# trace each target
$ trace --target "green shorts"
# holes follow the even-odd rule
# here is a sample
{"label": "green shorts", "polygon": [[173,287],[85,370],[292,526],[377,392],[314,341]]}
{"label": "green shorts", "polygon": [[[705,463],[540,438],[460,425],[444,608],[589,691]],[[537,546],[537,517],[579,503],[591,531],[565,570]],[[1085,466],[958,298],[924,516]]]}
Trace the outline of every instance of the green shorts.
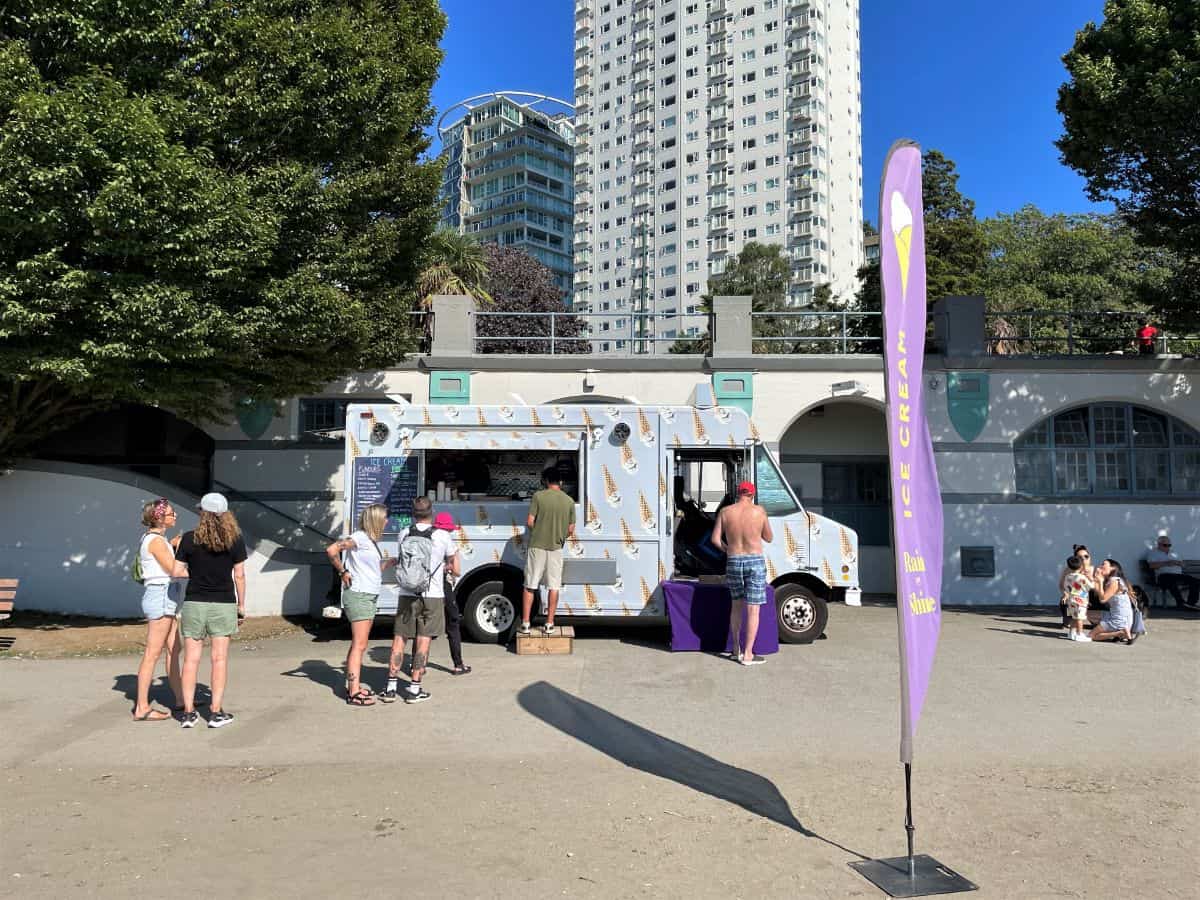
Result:
{"label": "green shorts", "polygon": [[353,622],[374,620],[377,613],[377,595],[353,590],[345,590],[342,595],[342,605],[347,621]]}
{"label": "green shorts", "polygon": [[182,634],[185,638],[201,640],[207,637],[226,637],[235,634],[238,628],[237,605],[234,603],[185,600],[180,617]]}
{"label": "green shorts", "polygon": [[398,609],[394,624],[394,634],[409,639],[420,637],[438,637],[445,631],[444,599],[440,597],[435,598],[406,596],[400,595],[398,599]]}

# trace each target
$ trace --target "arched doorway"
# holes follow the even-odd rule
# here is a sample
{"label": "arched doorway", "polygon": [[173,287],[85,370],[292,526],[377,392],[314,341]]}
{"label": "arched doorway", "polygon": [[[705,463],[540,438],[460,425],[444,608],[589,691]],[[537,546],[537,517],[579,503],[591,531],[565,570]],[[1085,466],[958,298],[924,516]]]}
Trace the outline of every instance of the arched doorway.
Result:
{"label": "arched doorway", "polygon": [[841,398],[812,407],[795,419],[780,439],[779,456],[785,476],[807,508],[854,528],[859,537],[861,583],[865,593],[895,594],[894,554],[892,550],[886,424],[881,405]]}
{"label": "arched doorway", "polygon": [[214,441],[209,435],[194,425],[163,409],[133,404],[121,404],[111,410],[96,414],[46,438],[32,455],[36,458],[104,466],[130,471],[156,478],[200,495],[210,489]]}

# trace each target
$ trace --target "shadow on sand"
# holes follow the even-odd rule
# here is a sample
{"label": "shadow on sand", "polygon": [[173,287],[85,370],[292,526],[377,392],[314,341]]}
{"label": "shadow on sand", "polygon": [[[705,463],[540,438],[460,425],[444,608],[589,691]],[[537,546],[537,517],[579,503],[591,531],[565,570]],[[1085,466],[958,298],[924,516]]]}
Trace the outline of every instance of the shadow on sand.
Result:
{"label": "shadow on sand", "polygon": [[724,801],[804,835],[821,841],[860,859],[866,857],[804,827],[792,811],[787,801],[771,781],[752,772],[730,765],[618,716],[545,682],[536,682],[521,690],[517,697],[520,707],[536,718],[627,766],[676,783]]}

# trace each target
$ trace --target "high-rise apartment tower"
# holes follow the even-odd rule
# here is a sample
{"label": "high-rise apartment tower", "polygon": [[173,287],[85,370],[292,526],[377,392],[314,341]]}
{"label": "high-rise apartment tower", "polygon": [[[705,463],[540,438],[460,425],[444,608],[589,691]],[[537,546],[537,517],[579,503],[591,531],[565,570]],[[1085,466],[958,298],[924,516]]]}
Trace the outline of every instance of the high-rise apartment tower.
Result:
{"label": "high-rise apartment tower", "polygon": [[486,242],[519,248],[549,267],[567,300],[571,299],[573,275],[572,228],[573,208],[573,128],[570,104],[544,95],[504,91],[473,97],[445,110],[437,126],[448,158],[441,191],[443,225]]}
{"label": "high-rise apartment tower", "polygon": [[709,276],[722,272],[748,241],[783,245],[791,265],[790,304],[807,305],[818,285],[830,284],[836,297],[853,294],[863,256],[859,0],[575,0],[575,308],[600,313],[655,313],[650,317],[593,319],[592,335],[600,352],[663,351],[667,345],[636,340],[650,334],[667,339],[704,330],[704,320],[696,317]]}

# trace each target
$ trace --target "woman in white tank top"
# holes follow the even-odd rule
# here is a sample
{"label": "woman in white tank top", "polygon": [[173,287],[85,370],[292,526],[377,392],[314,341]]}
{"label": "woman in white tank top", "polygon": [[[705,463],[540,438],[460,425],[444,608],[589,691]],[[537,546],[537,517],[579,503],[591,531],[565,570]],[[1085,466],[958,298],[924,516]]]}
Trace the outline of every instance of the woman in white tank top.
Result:
{"label": "woman in white tank top", "polygon": [[147,639],[137,678],[137,690],[133,718],[137,722],[170,720],[172,713],[152,706],[149,700],[149,692],[159,658],[165,648],[168,654],[167,675],[175,700],[175,708],[180,708],[182,693],[179,657],[181,646],[178,636],[177,602],[172,593],[171,572],[174,566],[174,552],[165,535],[166,529],[175,525],[176,513],[165,497],[143,504],[142,523],[146,530],[139,542],[138,551],[143,579],[142,609],[147,621]]}

